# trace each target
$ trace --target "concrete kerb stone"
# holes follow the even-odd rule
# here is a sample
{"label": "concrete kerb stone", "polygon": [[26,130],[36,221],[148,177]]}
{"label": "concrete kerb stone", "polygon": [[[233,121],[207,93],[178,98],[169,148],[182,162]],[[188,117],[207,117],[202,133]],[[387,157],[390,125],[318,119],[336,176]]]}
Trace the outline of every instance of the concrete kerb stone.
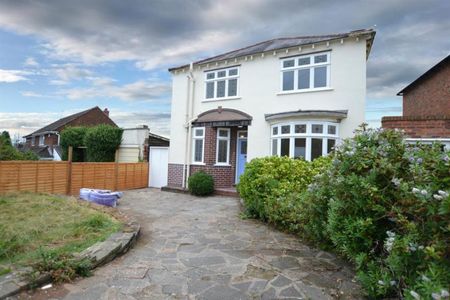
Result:
{"label": "concrete kerb stone", "polygon": [[[93,269],[112,261],[116,257],[125,253],[136,243],[140,232],[140,225],[136,220],[128,218],[129,220],[124,226],[121,232],[114,233],[102,242],[98,242],[90,247],[74,255],[78,260],[87,259],[91,261]],[[27,276],[33,270],[30,268],[22,268],[13,271],[5,275],[0,276],[0,300],[10,297],[30,288],[50,283],[52,279],[49,273],[36,274],[32,280],[28,279]]]}

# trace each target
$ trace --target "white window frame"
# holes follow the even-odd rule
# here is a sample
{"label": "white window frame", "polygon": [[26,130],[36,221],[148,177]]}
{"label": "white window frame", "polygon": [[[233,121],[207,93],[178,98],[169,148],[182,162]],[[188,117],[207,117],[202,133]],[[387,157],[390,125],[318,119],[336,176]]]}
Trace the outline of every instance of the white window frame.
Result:
{"label": "white window frame", "polygon": [[[204,77],[205,81],[204,92],[204,102],[211,101],[227,100],[232,99],[236,99],[240,98],[239,93],[239,88],[240,66],[235,66],[219,69],[209,71],[205,71]],[[230,96],[228,94],[228,87],[230,79],[237,79],[236,90],[236,95]],[[225,97],[217,97],[217,81],[225,81]],[[207,85],[210,81],[214,83],[214,96],[211,98],[207,98]],[[217,76],[220,71],[226,71],[226,76],[218,78]],[[237,69],[237,75],[228,75],[230,70]],[[214,79],[207,79],[208,74],[211,74],[214,73]]]}
{"label": "white window frame", "polygon": [[[204,165],[205,142],[205,127],[193,127],[192,132],[193,130],[192,139],[192,151],[191,164],[198,165]],[[201,161],[195,161],[195,154],[196,140],[202,140],[202,148]],[[195,131],[199,129],[201,129],[203,130],[203,134],[201,136],[197,136]]]}
{"label": "white window frame", "polygon": [[[229,166],[230,160],[230,150],[231,136],[231,132],[230,128],[219,128],[221,127],[217,128],[216,148],[216,161],[215,165],[222,166]],[[220,162],[218,161],[219,155],[219,142],[220,140],[224,140],[227,141],[227,149],[226,162]],[[223,130],[227,131],[227,137],[221,137],[219,134],[219,133],[222,129]]]}
{"label": "white window frame", "polygon": [[[322,139],[322,156],[326,156],[328,153],[328,140],[335,140],[335,147],[340,142],[339,133],[339,123],[331,121],[315,120],[306,120],[308,121],[298,120],[300,121],[295,121],[273,124],[270,128],[271,132],[270,147],[270,155],[273,155],[273,140],[277,140],[277,156],[281,156],[281,139],[289,139],[289,157],[294,158],[295,150],[295,138],[305,138],[305,160],[311,161],[311,153],[312,139],[316,138],[318,139]],[[315,124],[323,125],[323,133],[312,133],[312,125],[317,125]],[[306,133],[295,133],[295,125],[306,125]],[[281,126],[290,126],[290,134],[281,134]],[[336,130],[335,134],[328,134],[328,125],[336,126]],[[278,127],[278,134],[274,135],[273,130],[274,127]]]}
{"label": "white window frame", "polygon": [[39,138],[39,146],[41,146],[45,145],[45,135],[40,135]]}
{"label": "white window frame", "polygon": [[35,142],[36,136],[32,136],[31,139],[31,146],[35,146]]}
{"label": "white window frame", "polygon": [[[325,52],[318,52],[305,55],[301,55],[297,56],[284,58],[280,60],[280,94],[284,94],[304,92],[319,91],[328,90],[332,89],[331,86],[331,51],[327,51]],[[314,72],[316,67],[320,67],[323,66],[327,66],[327,74],[326,83],[325,87],[314,88]],[[310,75],[309,82],[310,86],[309,88],[301,89],[298,88],[298,71],[304,69],[310,69]],[[294,71],[294,89],[290,90],[283,90],[283,74],[288,71]],[[327,55],[327,62],[319,63],[314,63],[314,57],[322,55]],[[299,66],[297,61],[301,58],[307,58],[308,56],[310,59],[310,64],[306,65]],[[283,67],[284,61],[294,60],[294,67]]]}

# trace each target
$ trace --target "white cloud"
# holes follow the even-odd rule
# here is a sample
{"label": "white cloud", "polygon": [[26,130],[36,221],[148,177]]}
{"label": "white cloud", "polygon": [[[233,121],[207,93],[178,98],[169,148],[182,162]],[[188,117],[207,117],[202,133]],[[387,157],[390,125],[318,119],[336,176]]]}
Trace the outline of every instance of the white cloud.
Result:
{"label": "white cloud", "polygon": [[143,101],[149,101],[168,100],[163,98],[171,91],[171,86],[167,83],[151,81],[152,80],[140,80],[133,83],[117,86],[113,85],[114,81],[107,78],[95,78],[93,81],[93,86],[86,88],[73,88],[60,91],[59,94],[73,100],[94,98],[99,97],[117,98],[121,100],[128,101],[140,100]]}
{"label": "white cloud", "polygon": [[2,82],[7,83],[11,83],[15,82],[28,80],[29,79],[25,76],[29,74],[29,73],[24,71],[18,70],[10,70],[0,69],[0,83]]}
{"label": "white cloud", "polygon": [[26,97],[34,97],[39,98],[46,97],[45,95],[31,91],[21,91],[20,94]]}
{"label": "white cloud", "polygon": [[30,67],[39,67],[39,63],[32,57],[29,57],[25,60],[24,64],[25,66]]}

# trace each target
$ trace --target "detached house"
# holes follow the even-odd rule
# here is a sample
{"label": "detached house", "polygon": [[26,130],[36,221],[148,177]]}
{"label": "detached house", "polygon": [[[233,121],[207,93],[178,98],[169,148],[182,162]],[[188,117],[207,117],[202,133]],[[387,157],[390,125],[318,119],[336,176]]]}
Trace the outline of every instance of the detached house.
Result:
{"label": "detached house", "polygon": [[60,139],[60,132],[65,128],[71,126],[93,126],[102,124],[106,124],[114,126],[118,126],[109,118],[109,113],[108,109],[102,110],[97,106],[90,109],[62,118],[24,137],[26,140],[23,150],[30,150],[36,153],[41,159],[48,160],[61,160],[61,153],[59,145]]}
{"label": "detached house", "polygon": [[364,121],[366,86],[366,64],[376,32],[370,29],[337,34],[273,39],[189,64],[169,69],[173,78],[171,125],[171,143],[168,170],[168,186],[185,188],[189,175],[202,169],[212,175],[217,189],[230,188],[238,182],[247,162],[254,158],[272,155],[286,156],[311,160],[327,154],[342,139],[353,135],[354,129]]}
{"label": "detached house", "polygon": [[428,143],[436,141],[443,143],[446,147],[450,149],[450,54],[411,83],[400,91],[397,95],[403,97],[403,116],[386,116],[382,118],[382,127],[391,129],[396,128],[404,130],[407,137],[406,141]]}

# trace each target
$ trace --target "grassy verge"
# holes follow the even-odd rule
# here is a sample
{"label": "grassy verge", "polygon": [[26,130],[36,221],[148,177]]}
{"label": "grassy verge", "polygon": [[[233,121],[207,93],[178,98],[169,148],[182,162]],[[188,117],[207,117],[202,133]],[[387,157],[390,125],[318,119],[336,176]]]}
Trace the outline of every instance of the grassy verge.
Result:
{"label": "grassy verge", "polygon": [[86,203],[82,203],[72,198],[61,197],[44,194],[22,193],[0,195],[0,273],[7,272],[7,268],[2,266],[12,265],[23,266],[32,266],[41,269],[51,268],[50,263],[57,268],[60,261],[69,261],[73,254],[107,238],[111,234],[121,229],[121,223],[106,213],[92,208]]}

